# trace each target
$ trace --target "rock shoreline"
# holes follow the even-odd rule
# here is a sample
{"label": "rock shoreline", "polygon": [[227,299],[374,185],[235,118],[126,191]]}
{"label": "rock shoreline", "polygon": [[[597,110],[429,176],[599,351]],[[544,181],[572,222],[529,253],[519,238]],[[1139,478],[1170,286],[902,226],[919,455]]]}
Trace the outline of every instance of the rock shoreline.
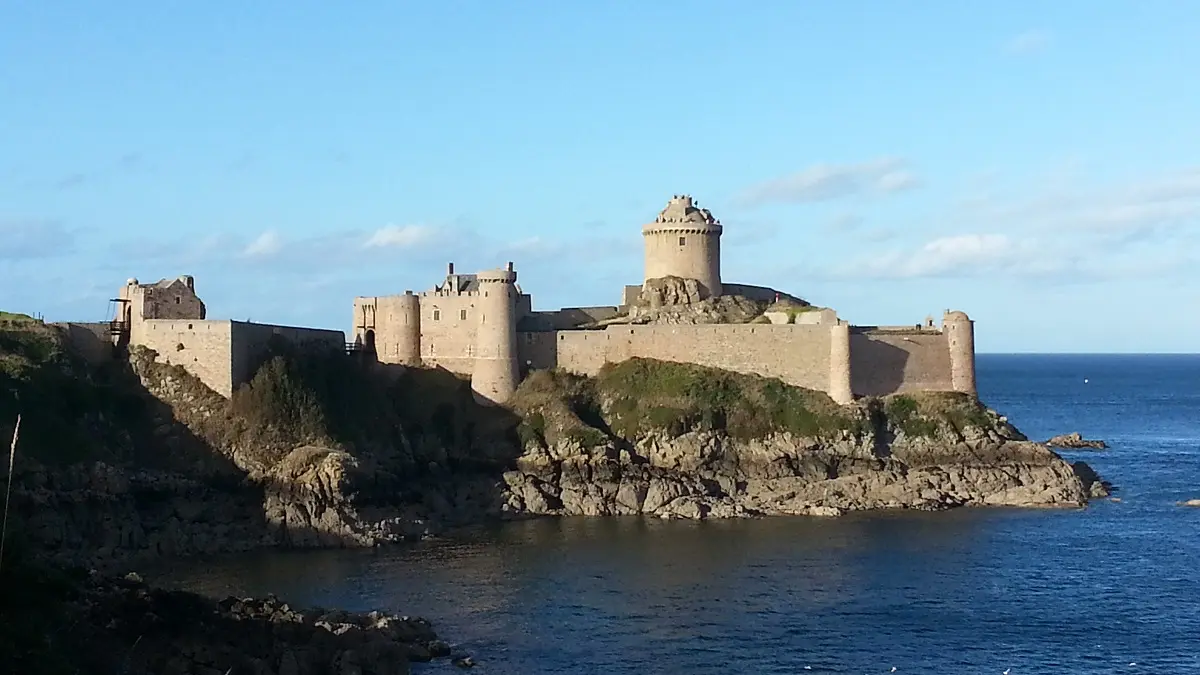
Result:
{"label": "rock shoreline", "polygon": [[548,515],[642,515],[665,518],[721,518],[778,515],[838,516],[853,511],[884,509],[940,510],[966,506],[1010,506],[1032,508],[1080,508],[1099,493],[1097,476],[1084,462],[1070,464],[1041,444],[1006,438],[974,438],[959,441],[923,461],[921,450],[933,450],[915,439],[897,439],[883,452],[873,449],[873,441],[849,440],[824,445],[783,436],[745,443],[705,431],[669,439],[650,437],[637,446],[636,455],[607,448],[590,449],[568,442],[523,455],[519,469],[505,473],[506,513]]}
{"label": "rock shoreline", "polygon": [[[218,601],[188,592],[164,590],[148,586],[135,574],[115,578],[95,572],[65,582],[66,595],[53,605],[51,621],[59,630],[44,633],[30,651],[14,654],[13,672],[120,672],[132,675],[218,675],[230,673],[253,673],[257,675],[404,675],[410,672],[409,663],[451,657],[451,646],[439,639],[428,620],[378,611],[356,613],[319,609],[295,609],[271,595],[261,599],[233,597]],[[37,621],[52,590],[41,596],[42,607],[21,606],[5,608],[11,620]],[[42,627],[32,624],[31,634]]]}
{"label": "rock shoreline", "polygon": [[1086,439],[1078,432],[1071,432],[1071,433],[1054,436],[1046,441],[1045,445],[1053,448],[1072,449],[1093,449],[1098,450],[1107,449],[1108,445],[1105,441]]}

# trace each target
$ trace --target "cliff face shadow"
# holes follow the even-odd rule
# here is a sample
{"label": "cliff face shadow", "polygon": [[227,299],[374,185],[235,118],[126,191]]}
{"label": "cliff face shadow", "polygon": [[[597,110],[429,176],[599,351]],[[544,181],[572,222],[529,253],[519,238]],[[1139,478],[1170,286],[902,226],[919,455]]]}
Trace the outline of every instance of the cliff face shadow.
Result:
{"label": "cliff face shadow", "polygon": [[402,456],[394,458],[380,475],[394,475],[397,489],[379,495],[373,502],[380,504],[418,505],[441,520],[464,522],[497,512],[503,497],[501,473],[514,467],[523,449],[517,429],[522,419],[506,407],[481,403],[475,397],[468,380],[440,367],[436,368],[408,368],[390,382],[391,399],[407,445]]}
{"label": "cliff face shadow", "polygon": [[[345,495],[367,520],[401,520],[400,528],[421,521],[471,520],[499,510],[502,473],[513,466],[522,449],[517,429],[521,419],[508,408],[481,403],[475,396],[468,379],[443,368],[429,368],[380,363],[367,352],[312,351],[277,344],[249,383],[234,393],[232,407],[256,426],[285,430],[285,450],[309,445],[337,449],[354,457]],[[311,497],[281,484],[270,489],[272,493],[297,495],[303,500]],[[287,474],[305,471],[305,461],[291,462]],[[321,511],[327,505],[312,503],[309,512]]]}
{"label": "cliff face shadow", "polygon": [[[67,358],[66,363],[50,361],[18,383],[0,407],[7,413],[15,407],[23,415],[17,448],[9,535],[18,538],[25,553],[69,565],[106,566],[149,558],[220,551],[264,541],[268,530],[262,507],[263,489],[249,482],[235,464],[176,418],[171,407],[147,391],[125,361],[109,361],[97,366]],[[2,432],[8,439],[12,423],[4,421]]]}
{"label": "cliff face shadow", "polygon": [[851,345],[851,385],[853,393],[858,396],[883,396],[898,392],[903,384],[905,371],[910,355],[904,350],[877,339],[864,332],[855,332],[850,335]]}

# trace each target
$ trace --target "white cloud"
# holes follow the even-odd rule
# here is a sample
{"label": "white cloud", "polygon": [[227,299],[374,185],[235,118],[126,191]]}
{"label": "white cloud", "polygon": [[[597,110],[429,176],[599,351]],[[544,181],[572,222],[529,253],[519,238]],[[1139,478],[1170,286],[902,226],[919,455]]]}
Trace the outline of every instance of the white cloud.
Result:
{"label": "white cloud", "polygon": [[282,239],[279,234],[274,231],[270,230],[263,233],[244,248],[241,254],[244,257],[259,258],[272,256],[276,254],[281,250],[283,243]]}
{"label": "white cloud", "polygon": [[800,203],[830,200],[858,194],[891,193],[914,189],[920,185],[920,180],[907,166],[905,159],[886,157],[859,163],[842,165],[824,164],[814,165],[791,175],[753,185],[745,190],[738,200],[747,205],[756,205],[773,202]]}
{"label": "white cloud", "polygon": [[363,245],[364,248],[409,248],[430,242],[434,239],[434,230],[430,227],[419,225],[406,225],[402,226],[388,225],[373,232],[366,240]]}
{"label": "white cloud", "polygon": [[1113,242],[1177,235],[1200,226],[1200,170],[1189,169],[1173,174],[1119,184],[1089,185],[1067,182],[1050,191],[1023,197],[998,198],[992,197],[974,204],[953,217],[1026,228],[1032,231],[1048,231],[1081,237],[1098,237]]}
{"label": "white cloud", "polygon": [[1006,235],[998,234],[969,234],[936,238],[913,250],[895,250],[869,257],[850,267],[848,271],[851,275],[883,279],[906,279],[951,276],[967,276],[1007,266],[1014,262],[1022,248]]}
{"label": "white cloud", "polygon": [[1053,39],[1049,32],[1037,29],[1032,29],[1021,33],[1008,40],[1005,45],[1006,51],[1013,54],[1032,54],[1048,49]]}

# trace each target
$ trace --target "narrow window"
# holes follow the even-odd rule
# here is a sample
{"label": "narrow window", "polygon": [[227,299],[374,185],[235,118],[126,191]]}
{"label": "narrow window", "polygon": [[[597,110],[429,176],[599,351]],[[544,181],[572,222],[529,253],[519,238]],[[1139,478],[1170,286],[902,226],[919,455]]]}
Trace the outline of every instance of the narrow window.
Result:
{"label": "narrow window", "polygon": [[181,302],[181,298],[177,296],[176,298],[175,296],[175,302],[176,304],[180,304]]}
{"label": "narrow window", "polygon": [[461,311],[460,309],[460,320],[466,320],[467,318],[467,311],[466,309],[462,309]]}
{"label": "narrow window", "polygon": [[680,236],[679,239],[679,245],[683,247],[686,243],[686,239],[684,236]]}
{"label": "narrow window", "polygon": [[433,312],[433,320],[436,321],[440,320],[440,310],[435,309]]}

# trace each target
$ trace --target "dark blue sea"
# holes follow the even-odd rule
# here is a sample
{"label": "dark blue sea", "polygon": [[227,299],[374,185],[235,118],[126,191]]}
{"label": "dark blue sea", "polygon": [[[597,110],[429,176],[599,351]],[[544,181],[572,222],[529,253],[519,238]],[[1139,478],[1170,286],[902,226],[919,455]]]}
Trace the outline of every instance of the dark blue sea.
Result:
{"label": "dark blue sea", "polygon": [[[666,522],[631,519],[574,519],[520,523],[446,540],[381,551],[274,553],[231,558],[170,570],[168,581],[214,595],[275,593],[295,604],[389,609],[428,617],[443,636],[475,656],[478,673],[689,673],[900,673],[1017,675],[1127,673],[1200,674],[1200,509],[1177,506],[1178,501],[1200,497],[1200,356],[1093,356],[979,355],[980,396],[1034,439],[1072,431],[1110,442],[1110,450],[1063,453],[1070,459],[1083,458],[1118,487],[1119,501],[1097,501],[1084,511],[963,510],[934,514],[861,515],[837,519],[778,518],[733,522]],[[455,668],[444,662],[416,667],[418,672],[447,672]]]}

